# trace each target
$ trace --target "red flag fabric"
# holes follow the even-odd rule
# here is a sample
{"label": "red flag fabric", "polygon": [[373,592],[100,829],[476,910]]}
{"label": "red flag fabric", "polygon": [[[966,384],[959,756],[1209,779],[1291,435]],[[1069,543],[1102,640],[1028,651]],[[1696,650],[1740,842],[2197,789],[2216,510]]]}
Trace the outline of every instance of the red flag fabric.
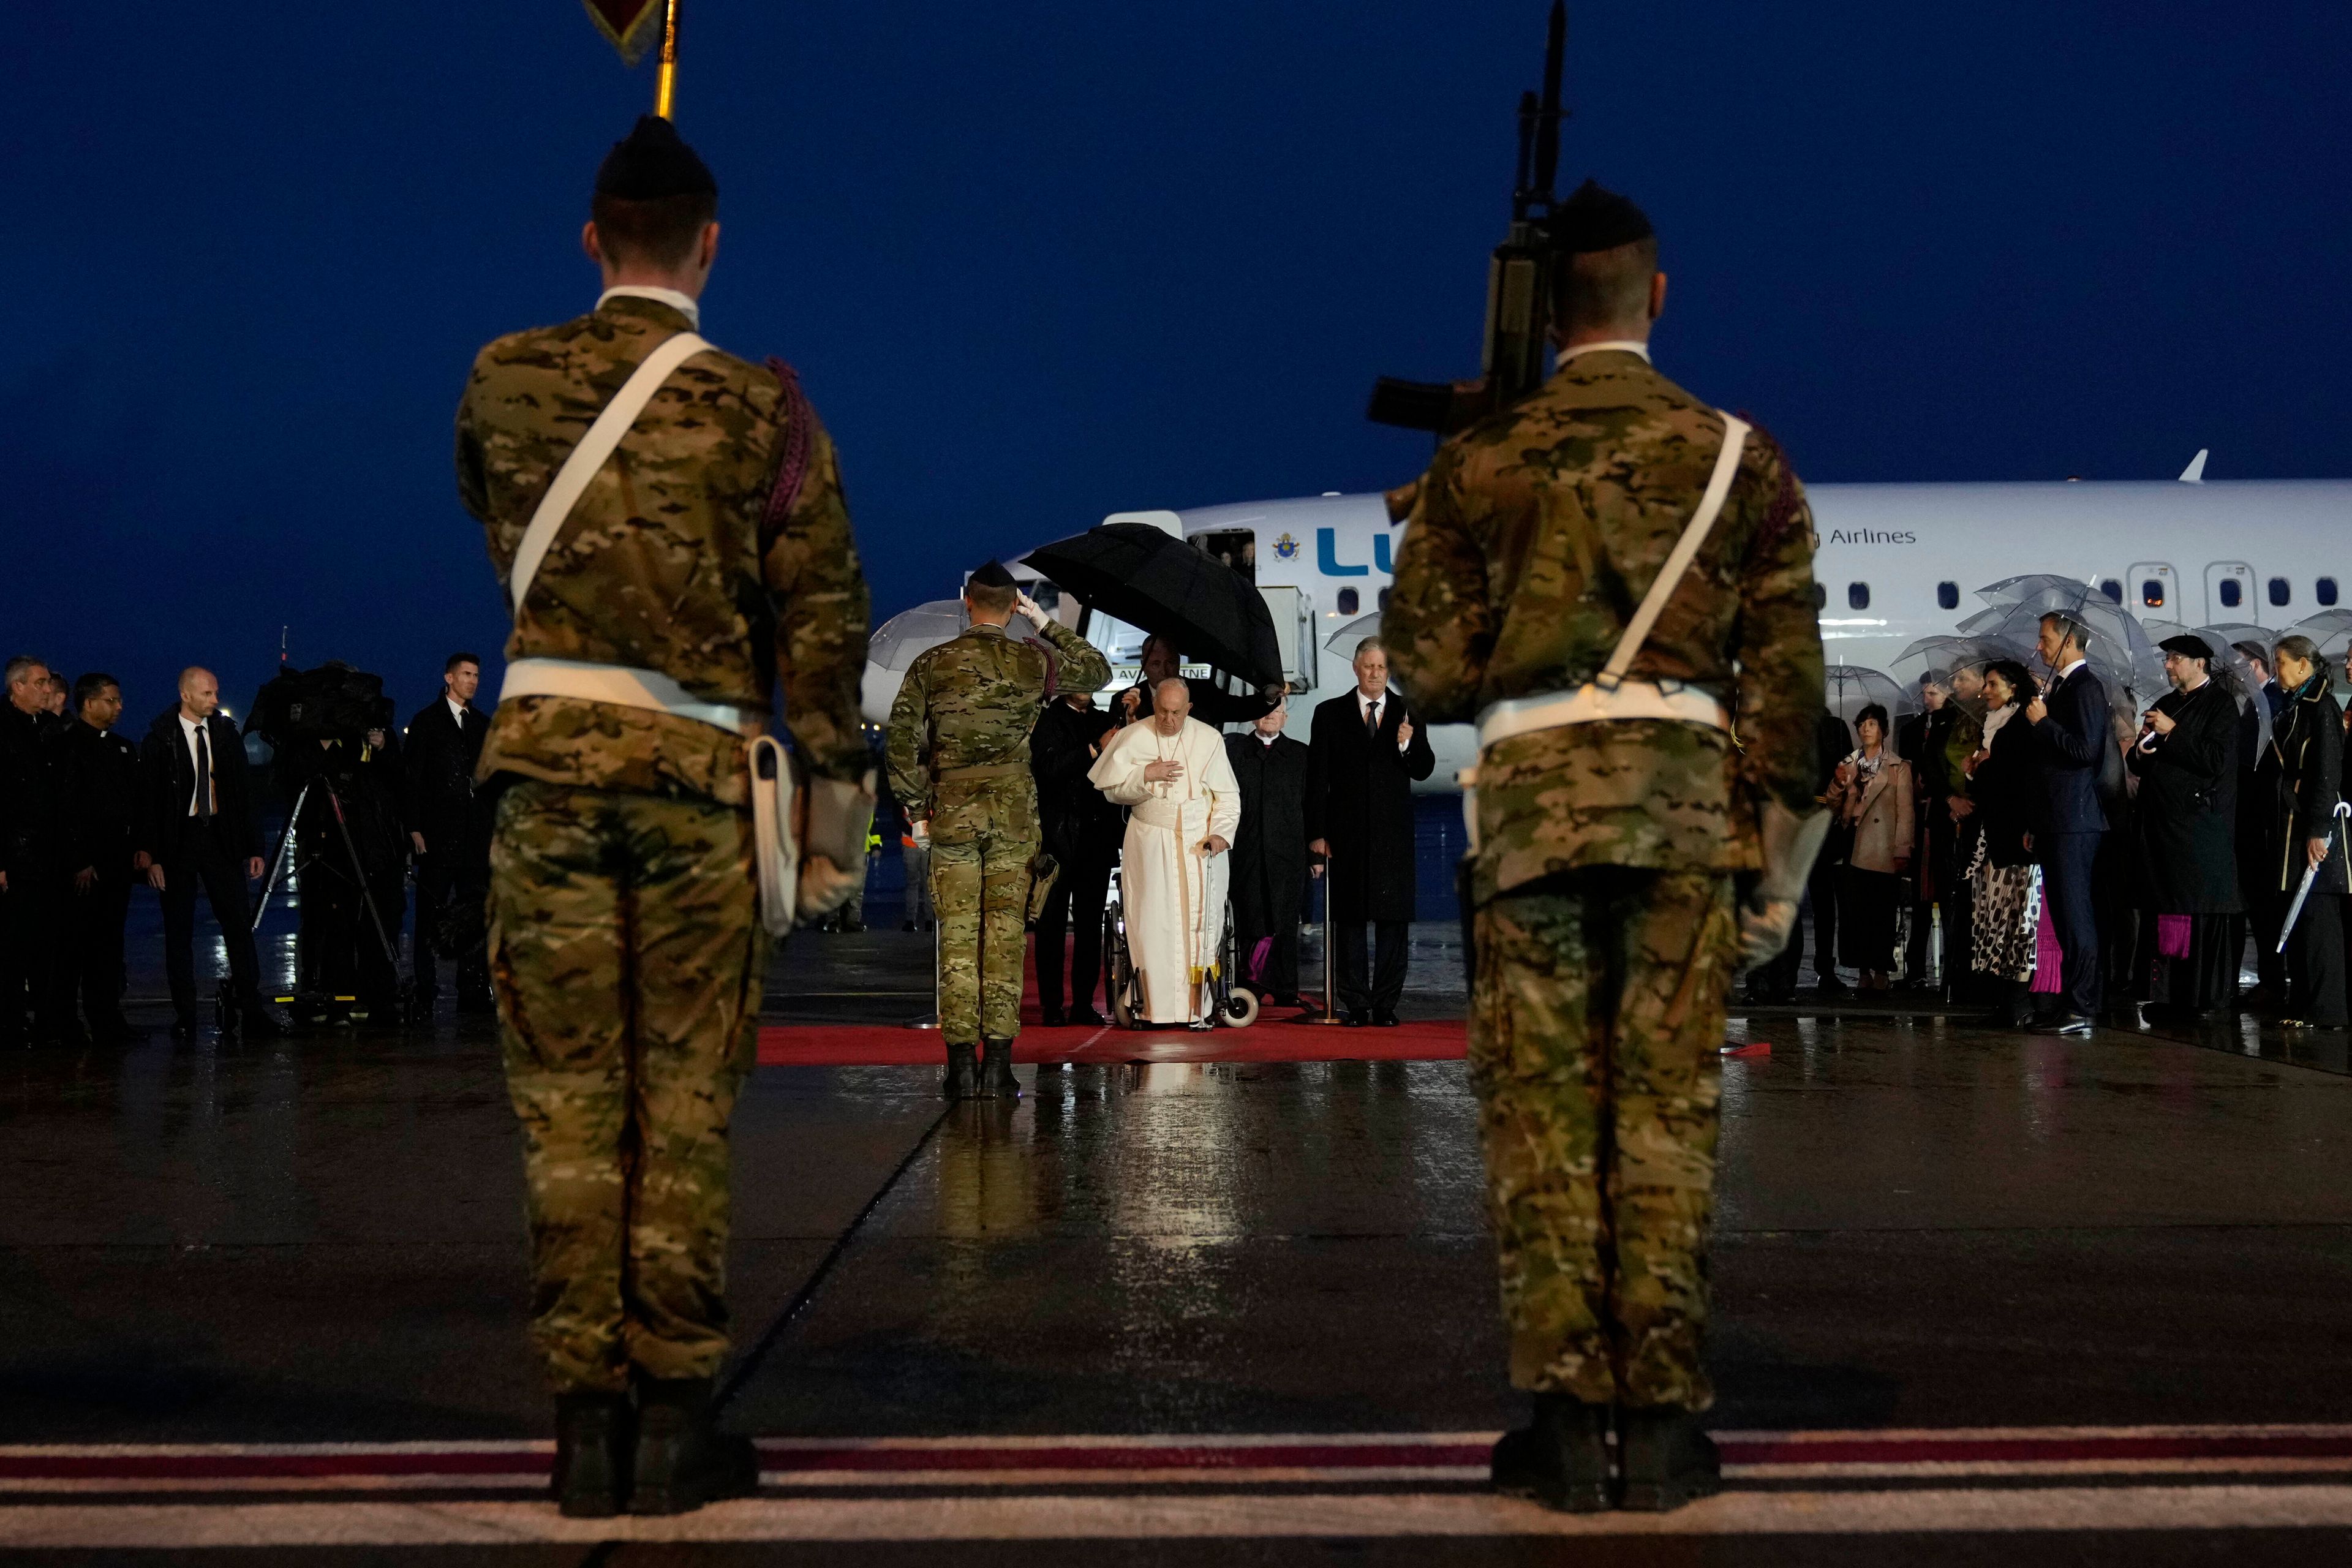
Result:
{"label": "red flag fabric", "polygon": [[583,0],[596,26],[616,48],[626,65],[634,67],[659,35],[665,0]]}

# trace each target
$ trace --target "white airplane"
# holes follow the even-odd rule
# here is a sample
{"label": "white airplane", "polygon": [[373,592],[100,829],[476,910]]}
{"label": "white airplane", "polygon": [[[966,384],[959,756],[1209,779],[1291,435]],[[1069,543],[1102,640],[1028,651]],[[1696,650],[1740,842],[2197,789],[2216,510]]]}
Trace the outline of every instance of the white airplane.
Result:
{"label": "white airplane", "polygon": [[[1974,590],[2021,573],[2053,573],[2090,583],[2145,618],[2196,624],[2248,623],[2280,629],[2352,600],[2352,480],[2203,481],[2201,450],[2178,481],[1818,485],[1807,488],[1820,542],[1815,566],[1824,650],[1829,661],[1885,671],[1914,639],[1944,632],[1983,605]],[[1351,689],[1350,654],[1357,637],[1372,634],[1388,595],[1397,535],[1381,493],[1322,496],[1166,511],[1118,513],[1104,521],[1150,522],[1235,564],[1265,595],[1282,645],[1297,726],[1314,704]],[[1143,634],[1046,591],[1040,599],[1110,658],[1115,691],[1135,679]],[[1469,725],[1432,726],[1437,765],[1420,791],[1451,794],[1475,750]],[[866,717],[883,721],[898,679],[868,666]],[[1017,560],[1009,567],[1035,594],[1041,578]]]}

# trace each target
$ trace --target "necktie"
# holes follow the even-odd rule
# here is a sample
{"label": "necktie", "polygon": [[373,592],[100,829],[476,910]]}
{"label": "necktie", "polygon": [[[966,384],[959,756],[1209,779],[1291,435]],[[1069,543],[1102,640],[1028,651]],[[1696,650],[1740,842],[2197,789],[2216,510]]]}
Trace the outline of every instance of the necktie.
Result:
{"label": "necktie", "polygon": [[196,775],[194,799],[194,815],[200,820],[210,820],[215,814],[212,786],[212,767],[207,737],[207,726],[199,724],[195,731]]}
{"label": "necktie", "polygon": [[1380,710],[1381,703],[1376,700],[1367,703],[1365,709],[1366,725],[1369,736],[1377,737],[1381,727]]}

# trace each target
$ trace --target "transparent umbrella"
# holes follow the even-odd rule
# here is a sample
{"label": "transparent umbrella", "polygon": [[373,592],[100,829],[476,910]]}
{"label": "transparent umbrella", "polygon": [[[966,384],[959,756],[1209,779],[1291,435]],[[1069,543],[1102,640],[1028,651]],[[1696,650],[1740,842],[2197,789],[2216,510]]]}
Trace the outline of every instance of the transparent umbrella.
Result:
{"label": "transparent umbrella", "polygon": [[917,656],[958,636],[969,625],[961,598],[926,602],[889,618],[869,637],[868,657],[861,679],[861,713],[869,722],[886,723],[907,669]]}
{"label": "transparent umbrella", "polygon": [[1833,665],[1824,669],[1827,706],[1851,727],[1855,724],[1862,709],[1874,703],[1885,708],[1890,716],[1889,736],[1907,715],[1923,710],[1916,689],[1907,689],[1885,672],[1859,666]]}
{"label": "transparent umbrella", "polygon": [[1376,611],[1351,619],[1342,624],[1326,640],[1324,646],[1327,651],[1336,652],[1352,658],[1357,645],[1363,637],[1379,636],[1382,617],[1381,612]]}
{"label": "transparent umbrella", "polygon": [[2321,612],[2300,622],[2278,635],[2300,635],[2309,638],[2317,645],[2322,655],[2333,661],[2339,659],[2352,645],[2352,609],[2339,608]]}
{"label": "transparent umbrella", "polygon": [[2042,616],[2054,613],[2066,615],[2085,627],[2090,643],[2085,651],[2095,673],[2146,700],[2165,689],[2161,658],[2143,626],[2127,609],[2085,582],[2053,574],[2032,574],[2002,580],[1977,591],[1991,608],[1960,623],[1959,631],[1972,635],[1989,635],[2030,648],[2037,645]]}

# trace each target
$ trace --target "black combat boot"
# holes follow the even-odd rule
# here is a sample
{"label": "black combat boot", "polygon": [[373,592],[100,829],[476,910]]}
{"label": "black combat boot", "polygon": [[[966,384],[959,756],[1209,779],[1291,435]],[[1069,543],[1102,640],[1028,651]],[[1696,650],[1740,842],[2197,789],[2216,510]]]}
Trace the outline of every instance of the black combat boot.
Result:
{"label": "black combat boot", "polygon": [[947,1042],[947,1069],[940,1087],[943,1097],[952,1102],[974,1098],[978,1076],[974,1045],[968,1043]]}
{"label": "black combat boot", "polygon": [[758,1485],[758,1455],[750,1438],[719,1433],[715,1427],[711,1379],[669,1380],[641,1378],[628,1511],[639,1515],[670,1515],[692,1511],[707,1502],[752,1495]]}
{"label": "black combat boot", "polygon": [[611,1518],[620,1513],[627,1490],[625,1468],[630,1449],[630,1405],[626,1394],[580,1393],[557,1397],[557,1448],[551,1489],[563,1516],[579,1518]]}
{"label": "black combat boot", "polygon": [[1018,1100],[1021,1087],[1011,1068],[1011,1041],[984,1039],[982,1043],[982,1058],[976,1093],[978,1098]]}
{"label": "black combat boot", "polygon": [[1531,1499],[1555,1510],[1579,1513],[1608,1510],[1612,1503],[1608,1434],[1612,1413],[1610,1407],[1584,1403],[1569,1395],[1539,1393],[1534,1396],[1534,1418],[1530,1426],[1505,1433],[1493,1447],[1491,1479],[1496,1490]]}
{"label": "black combat boot", "polygon": [[1619,1415],[1622,1480],[1619,1506],[1633,1511],[1669,1511],[1697,1500],[1716,1495],[1722,1489],[1718,1450],[1694,1414],[1678,1408],[1622,1409]]}

